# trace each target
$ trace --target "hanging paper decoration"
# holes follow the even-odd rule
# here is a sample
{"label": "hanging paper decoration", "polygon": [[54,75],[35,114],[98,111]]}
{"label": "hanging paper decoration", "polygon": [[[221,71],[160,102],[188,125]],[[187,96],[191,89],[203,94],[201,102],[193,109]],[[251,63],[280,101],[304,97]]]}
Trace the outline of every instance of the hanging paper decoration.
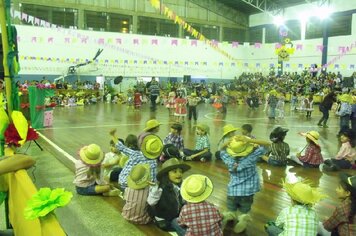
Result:
{"label": "hanging paper decoration", "polygon": [[278,60],[281,61],[289,61],[289,59],[290,55],[294,54],[295,48],[294,48],[290,38],[287,37],[283,38],[281,43],[279,43],[278,48],[276,43],[276,45],[275,54],[278,55]]}

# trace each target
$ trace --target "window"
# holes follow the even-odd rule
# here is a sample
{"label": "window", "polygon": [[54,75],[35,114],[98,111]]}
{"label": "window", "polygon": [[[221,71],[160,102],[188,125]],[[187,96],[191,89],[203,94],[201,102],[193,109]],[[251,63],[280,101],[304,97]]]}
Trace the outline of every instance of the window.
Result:
{"label": "window", "polygon": [[219,38],[219,27],[215,26],[214,26],[205,25],[201,27],[201,31],[200,32],[207,38],[211,40],[217,40],[218,42]]}
{"label": "window", "polygon": [[159,35],[163,36],[174,37],[178,37],[179,35],[179,26],[173,22],[168,20],[160,20],[159,23]]}
{"label": "window", "polygon": [[300,21],[296,20],[291,20],[286,22],[286,26],[288,29],[288,36],[292,41],[295,40],[300,40],[301,38],[301,28]]}
{"label": "window", "polygon": [[[51,22],[49,17],[50,15],[49,7],[35,5],[29,4],[22,4],[21,9],[22,12],[27,14],[27,15],[35,17],[48,22]],[[20,21],[24,24],[28,24],[32,25],[32,23],[28,23],[27,21],[23,20]]]}
{"label": "window", "polygon": [[254,28],[249,28],[249,39],[248,41],[252,43],[253,43],[260,42],[258,43],[262,42],[262,28],[260,27],[252,27]]}
{"label": "window", "polygon": [[99,31],[106,31],[108,27],[107,26],[107,20],[108,18],[107,13],[90,11],[85,11],[85,28],[88,29]]}
{"label": "window", "polygon": [[307,23],[306,28],[305,38],[308,39],[318,38],[322,38],[323,34],[323,31],[322,22],[319,18],[313,17],[312,19],[311,17]]}
{"label": "window", "polygon": [[71,26],[76,26],[77,24],[77,11],[76,9],[58,8],[54,8],[52,12],[52,23],[68,28]]}
{"label": "window", "polygon": [[350,35],[351,35],[352,17],[351,13],[350,15],[335,15],[331,16],[328,22],[328,35],[331,36]]}
{"label": "window", "polygon": [[123,15],[111,13],[108,13],[109,17],[109,26],[108,31],[113,32],[129,33],[131,30],[132,21],[132,17],[127,15]]}
{"label": "window", "polygon": [[139,34],[150,35],[158,35],[158,28],[157,21],[153,18],[143,17],[139,17],[138,20],[138,32]]}
{"label": "window", "polygon": [[279,34],[279,31],[277,26],[273,25],[268,25],[267,27],[266,25],[265,36],[265,42],[268,43],[276,43],[281,41]]}
{"label": "window", "polygon": [[231,42],[235,41],[239,42],[243,42],[247,41],[246,38],[246,30],[242,29],[230,28],[223,28],[223,41]]}

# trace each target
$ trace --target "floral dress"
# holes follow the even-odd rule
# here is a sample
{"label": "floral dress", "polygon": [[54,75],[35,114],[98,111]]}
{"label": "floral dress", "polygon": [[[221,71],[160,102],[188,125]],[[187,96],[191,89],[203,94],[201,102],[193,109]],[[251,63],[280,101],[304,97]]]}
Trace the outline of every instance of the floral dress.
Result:
{"label": "floral dress", "polygon": [[184,98],[176,98],[175,101],[175,109],[176,107],[175,114],[173,115],[178,116],[186,116],[187,114],[187,106],[186,108],[187,100]]}

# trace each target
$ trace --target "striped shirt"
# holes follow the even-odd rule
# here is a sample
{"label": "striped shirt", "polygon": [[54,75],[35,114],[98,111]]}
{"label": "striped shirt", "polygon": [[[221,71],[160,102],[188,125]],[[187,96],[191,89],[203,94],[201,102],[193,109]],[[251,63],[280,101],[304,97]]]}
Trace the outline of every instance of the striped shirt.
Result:
{"label": "striped shirt", "polygon": [[164,139],[163,143],[164,145],[168,144],[172,144],[177,148],[179,149],[177,150],[182,150],[184,148],[184,144],[183,137],[180,135],[176,135],[172,133],[169,133],[167,137]]}
{"label": "striped shirt", "polygon": [[150,165],[151,175],[151,181],[155,182],[156,180],[157,168],[157,163],[155,159],[153,160],[146,158],[141,151],[137,150],[133,150],[127,147],[119,141],[116,145],[117,149],[119,150],[129,157],[129,158],[126,164],[120,174],[118,182],[119,182],[121,188],[123,188],[123,189],[127,187],[127,178],[132,168],[138,164],[148,164]]}
{"label": "striped shirt", "polygon": [[90,168],[90,167],[80,160],[76,160],[75,163],[75,178],[73,182],[76,186],[81,187],[87,187],[95,184],[96,182],[96,178],[92,175],[89,174]]}
{"label": "striped shirt", "polygon": [[210,144],[209,140],[208,135],[198,135],[196,141],[195,150],[199,150],[200,151],[205,149],[206,148],[210,150]]}
{"label": "striped shirt", "polygon": [[198,203],[188,203],[184,205],[180,213],[178,220],[179,225],[187,227],[185,236],[201,235],[208,236],[222,236],[223,234],[221,226],[222,216],[216,206],[210,203],[205,201]]}
{"label": "striped shirt", "polygon": [[150,216],[148,215],[147,208],[148,207],[147,200],[149,192],[149,187],[147,187],[143,189],[136,190],[129,188],[129,187],[125,189],[124,198],[126,201],[124,206],[122,210],[122,216],[127,220],[135,224],[146,224],[150,222],[151,220]]}
{"label": "striped shirt", "polygon": [[287,143],[283,142],[279,142],[277,143],[273,143],[269,146],[268,151],[269,154],[271,159],[278,161],[282,163],[286,163],[287,161],[287,156],[289,155],[290,151],[289,145]]}
{"label": "striped shirt", "polygon": [[[260,157],[266,153],[266,149],[261,146],[245,157],[239,158],[233,158],[224,150],[221,151],[221,158],[228,168],[230,175],[230,180],[228,184],[227,196],[250,196],[261,190],[260,189],[260,182],[256,164]],[[235,167],[235,163],[239,163],[236,169]]]}
{"label": "striped shirt", "polygon": [[283,228],[284,231],[277,236],[289,236],[293,235],[298,236],[311,236],[317,235],[317,230],[319,221],[315,210],[306,206],[300,205],[295,205],[283,209],[278,216],[276,220],[276,226]]}

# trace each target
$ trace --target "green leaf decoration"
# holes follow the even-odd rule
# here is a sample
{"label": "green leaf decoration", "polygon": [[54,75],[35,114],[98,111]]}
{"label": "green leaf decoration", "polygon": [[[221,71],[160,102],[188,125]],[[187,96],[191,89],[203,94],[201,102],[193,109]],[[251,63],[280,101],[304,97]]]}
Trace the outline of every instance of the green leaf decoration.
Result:
{"label": "green leaf decoration", "polygon": [[71,192],[63,190],[65,188],[57,188],[53,190],[49,188],[42,188],[27,202],[27,206],[24,211],[25,218],[31,220],[35,219],[39,217],[43,217],[45,216],[59,207],[62,207],[68,204],[73,196]]}

